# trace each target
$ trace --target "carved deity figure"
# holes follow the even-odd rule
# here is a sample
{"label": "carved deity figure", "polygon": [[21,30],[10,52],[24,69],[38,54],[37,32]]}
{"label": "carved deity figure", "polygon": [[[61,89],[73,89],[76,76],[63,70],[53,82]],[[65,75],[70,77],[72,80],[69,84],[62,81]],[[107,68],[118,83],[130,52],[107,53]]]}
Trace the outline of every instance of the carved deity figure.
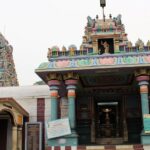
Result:
{"label": "carved deity figure", "polygon": [[109,53],[109,43],[108,45],[107,41],[103,42],[101,40],[101,45],[103,45],[104,49],[104,53]]}
{"label": "carved deity figure", "polygon": [[150,49],[150,41],[148,39],[147,45],[149,51]]}
{"label": "carved deity figure", "polygon": [[142,51],[144,48],[144,42],[140,39],[138,39],[138,40],[135,45],[136,45],[136,47],[140,50],[138,51]]}
{"label": "carved deity figure", "polygon": [[49,47],[48,49],[47,56],[48,60],[52,55],[52,51]]}
{"label": "carved deity figure", "polygon": [[65,55],[66,51],[66,47],[64,45],[62,48],[62,55]]}
{"label": "carved deity figure", "polygon": [[74,45],[70,45],[68,49],[69,49],[69,54],[70,56],[74,56],[75,54],[76,49],[77,51],[77,47]]}
{"label": "carved deity figure", "polygon": [[132,42],[130,41],[128,41],[127,46],[129,49],[130,52],[132,48]]}

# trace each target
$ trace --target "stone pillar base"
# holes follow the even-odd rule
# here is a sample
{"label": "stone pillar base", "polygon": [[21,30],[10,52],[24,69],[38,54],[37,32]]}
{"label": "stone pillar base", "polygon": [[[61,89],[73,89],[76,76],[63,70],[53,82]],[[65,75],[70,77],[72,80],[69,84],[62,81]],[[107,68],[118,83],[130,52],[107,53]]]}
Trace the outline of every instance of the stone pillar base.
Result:
{"label": "stone pillar base", "polygon": [[48,146],[77,146],[78,144],[78,135],[75,133],[71,133],[73,134],[69,135],[57,138],[52,139],[48,139],[47,142],[48,142]]}
{"label": "stone pillar base", "polygon": [[141,136],[141,144],[150,144],[150,132],[149,134],[145,134],[144,131],[142,131]]}

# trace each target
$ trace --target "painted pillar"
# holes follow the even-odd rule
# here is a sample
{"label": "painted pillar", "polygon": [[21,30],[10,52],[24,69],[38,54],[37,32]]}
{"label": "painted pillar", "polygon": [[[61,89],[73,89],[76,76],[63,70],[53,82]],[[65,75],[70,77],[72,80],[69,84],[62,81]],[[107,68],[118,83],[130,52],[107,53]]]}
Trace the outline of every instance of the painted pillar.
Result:
{"label": "painted pillar", "polygon": [[22,127],[18,127],[17,137],[18,145],[17,150],[22,150]]}
{"label": "painted pillar", "polygon": [[145,75],[141,75],[143,76],[139,76],[135,79],[138,81],[138,84],[140,88],[141,101],[142,111],[142,116],[145,114],[149,114],[149,109],[148,94],[148,88],[149,80],[149,76]]}
{"label": "painted pillar", "polygon": [[78,81],[79,78],[77,74],[72,72],[68,72],[70,73],[65,74],[63,77],[65,81],[66,87],[67,85],[67,89],[68,103],[69,103],[68,106],[69,107],[68,110],[68,115],[70,123],[70,125],[72,132],[75,132],[76,123],[76,119],[75,106],[75,101],[76,93],[75,91]]}
{"label": "painted pillar", "polygon": [[76,112],[75,105],[76,95],[76,91],[75,91],[77,86],[78,80],[79,78],[77,74],[72,72],[70,72],[66,74],[63,76],[63,80],[64,79],[67,91],[68,103],[68,116],[71,130],[71,134],[67,136],[66,137],[67,142],[66,145],[70,146],[68,145],[77,146],[78,144],[78,136],[76,132]]}
{"label": "painted pillar", "polygon": [[68,111],[68,115],[70,123],[71,130],[74,131],[75,131],[76,124],[76,120],[75,105],[75,99],[76,93],[75,92],[77,81],[78,80],[66,80],[65,83],[67,85],[68,95],[67,93],[68,97],[68,104],[69,102],[68,108],[69,106]]}
{"label": "painted pillar", "polygon": [[51,116],[50,119],[51,121],[59,119],[58,118],[58,91],[60,83],[58,80],[50,80],[48,83],[48,84],[50,88],[51,103],[51,111],[50,109],[51,113],[50,111]]}
{"label": "painted pillar", "polygon": [[149,76],[147,75],[139,75],[141,76],[137,76],[136,79],[137,80],[140,87],[141,103],[142,110],[143,124],[144,129],[143,130],[141,134],[141,143],[144,144],[150,144],[150,135],[148,132],[148,135],[145,131],[145,127],[148,125],[144,120],[144,115],[148,114],[149,116],[149,107],[148,96],[148,92]]}
{"label": "painted pillar", "polygon": [[12,150],[17,150],[17,126],[13,126],[12,129]]}

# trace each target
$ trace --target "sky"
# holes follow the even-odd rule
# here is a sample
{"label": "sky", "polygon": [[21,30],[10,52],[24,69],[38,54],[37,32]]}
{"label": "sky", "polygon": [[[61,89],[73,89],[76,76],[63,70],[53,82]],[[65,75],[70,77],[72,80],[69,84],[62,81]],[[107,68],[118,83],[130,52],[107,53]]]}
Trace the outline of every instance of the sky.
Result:
{"label": "sky", "polygon": [[[13,55],[18,79],[21,86],[28,85],[32,85],[41,79],[35,74],[35,69],[43,62],[47,62],[47,53],[48,49],[55,45],[60,46],[60,50],[63,45],[68,48],[70,44],[75,44],[79,48],[82,41],[82,37],[84,34],[84,28],[87,23],[87,16],[92,16],[90,17],[95,18],[98,13],[100,19],[102,16],[102,10],[100,7],[100,0],[0,0],[0,31],[5,37],[13,47]],[[125,26],[126,31],[128,34],[128,39],[134,43],[140,38],[144,41],[145,45],[149,39],[150,41],[150,0],[106,0],[107,4],[105,11],[106,18],[108,18],[110,13],[115,18],[118,14],[122,14],[122,22]]]}

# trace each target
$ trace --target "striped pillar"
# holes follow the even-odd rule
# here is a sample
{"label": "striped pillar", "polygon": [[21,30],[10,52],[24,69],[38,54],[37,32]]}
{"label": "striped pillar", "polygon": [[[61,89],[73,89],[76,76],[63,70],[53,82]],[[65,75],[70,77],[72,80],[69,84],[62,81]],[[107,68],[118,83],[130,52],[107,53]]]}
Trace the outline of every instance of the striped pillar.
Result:
{"label": "striped pillar", "polygon": [[149,109],[148,94],[148,88],[149,80],[149,76],[144,75],[142,76],[138,76],[136,79],[138,82],[140,89],[141,101],[142,111],[142,115],[147,114],[149,114]]}
{"label": "striped pillar", "polygon": [[142,110],[143,124],[144,129],[141,134],[141,143],[144,144],[150,144],[150,134],[147,134],[146,131],[146,126],[148,126],[148,125],[144,120],[144,115],[148,115],[147,114],[149,115],[149,108],[148,93],[148,88],[149,80],[149,76],[145,75],[141,75],[143,76],[139,76],[136,78],[140,87],[141,103]]}
{"label": "striped pillar", "polygon": [[51,111],[50,109],[51,113],[50,112],[51,115],[50,120],[53,121],[53,120],[57,120],[58,118],[58,91],[60,83],[58,80],[50,80],[48,83],[48,84],[50,88],[51,103]]}
{"label": "striped pillar", "polygon": [[75,99],[76,95],[75,91],[77,83],[77,80],[69,79],[71,80],[66,80],[65,83],[67,85],[68,95],[67,93],[68,97],[68,101],[69,103],[68,107],[69,105],[68,111],[68,115],[70,123],[71,130],[74,131],[75,131],[76,123],[75,107]]}

